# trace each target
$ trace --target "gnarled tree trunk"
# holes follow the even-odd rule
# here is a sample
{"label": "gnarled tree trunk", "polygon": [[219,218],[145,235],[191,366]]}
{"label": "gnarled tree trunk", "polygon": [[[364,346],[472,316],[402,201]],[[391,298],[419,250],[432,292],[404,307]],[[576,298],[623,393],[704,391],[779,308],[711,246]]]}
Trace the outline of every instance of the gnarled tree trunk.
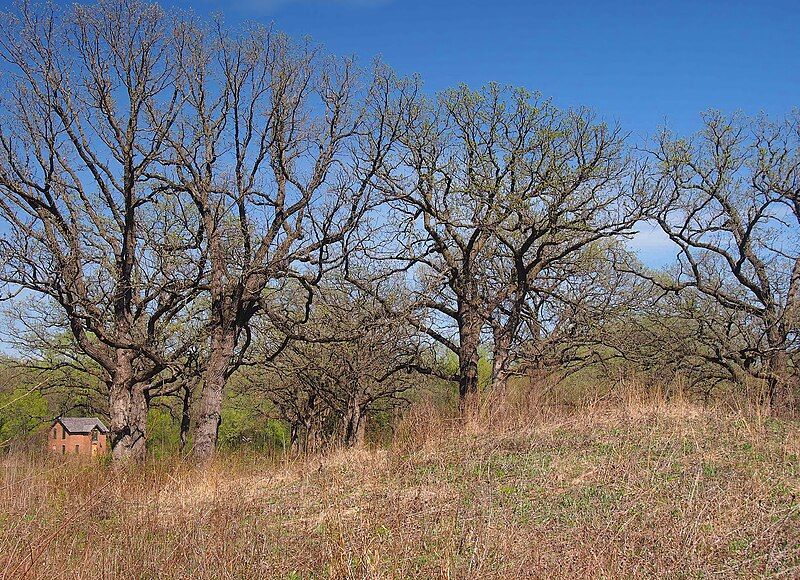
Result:
{"label": "gnarled tree trunk", "polygon": [[214,453],[217,442],[219,426],[221,422],[221,411],[223,392],[226,383],[227,373],[234,355],[235,345],[235,331],[218,327],[212,331],[209,357],[203,380],[202,392],[199,413],[196,423],[195,439],[193,453],[194,458],[202,461],[210,459]]}
{"label": "gnarled tree trunk", "polygon": [[114,460],[129,460],[140,461],[144,460],[146,453],[146,432],[148,404],[145,392],[146,384],[135,382],[132,362],[134,355],[130,350],[118,349],[117,354],[117,364],[109,385],[110,432],[112,456]]}
{"label": "gnarled tree trunk", "polygon": [[482,322],[479,316],[473,309],[465,308],[462,304],[459,325],[459,348],[458,352],[459,366],[459,394],[460,404],[463,411],[467,399],[477,395],[479,383],[478,369],[480,354],[479,355],[480,334]]}

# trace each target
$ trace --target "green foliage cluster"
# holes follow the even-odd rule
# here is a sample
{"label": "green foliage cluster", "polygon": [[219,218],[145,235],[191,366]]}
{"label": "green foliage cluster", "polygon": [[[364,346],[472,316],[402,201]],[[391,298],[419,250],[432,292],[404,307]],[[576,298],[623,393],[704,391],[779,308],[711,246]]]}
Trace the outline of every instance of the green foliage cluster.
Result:
{"label": "green foliage cluster", "polygon": [[18,384],[0,391],[0,444],[1,448],[6,448],[16,441],[23,442],[29,439],[45,426],[44,422],[50,413],[49,403],[42,393],[26,384]]}

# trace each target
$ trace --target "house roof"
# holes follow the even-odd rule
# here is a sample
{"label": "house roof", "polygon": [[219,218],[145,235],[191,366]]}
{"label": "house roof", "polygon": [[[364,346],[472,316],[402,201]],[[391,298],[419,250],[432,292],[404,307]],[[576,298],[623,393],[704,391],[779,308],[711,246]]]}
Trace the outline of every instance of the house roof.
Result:
{"label": "house roof", "polygon": [[96,427],[101,433],[107,433],[108,429],[100,419],[92,417],[59,417],[55,420],[61,423],[68,432],[73,433],[89,433]]}

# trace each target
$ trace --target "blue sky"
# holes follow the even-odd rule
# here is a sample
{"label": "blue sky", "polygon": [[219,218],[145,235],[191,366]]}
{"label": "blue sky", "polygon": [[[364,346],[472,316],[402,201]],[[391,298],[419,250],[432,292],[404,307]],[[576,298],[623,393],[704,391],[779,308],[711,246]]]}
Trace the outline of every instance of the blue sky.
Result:
{"label": "blue sky", "polygon": [[561,105],[589,105],[608,118],[615,119],[635,134],[649,134],[665,121],[679,131],[695,129],[700,111],[711,108],[780,114],[800,105],[800,1],[647,1],[595,2],[581,1],[531,2],[504,0],[489,2],[445,0],[248,0],[232,3],[210,0],[195,2],[177,1],[172,4],[192,8],[199,13],[222,12],[231,24],[247,18],[269,23],[294,35],[309,35],[336,54],[355,54],[366,63],[377,54],[401,73],[420,73],[431,91],[465,82],[474,86],[494,81],[538,89]]}
{"label": "blue sky", "polygon": [[[169,5],[191,8],[199,14],[222,12],[230,25],[247,19],[271,24],[295,36],[308,35],[337,55],[355,55],[365,64],[378,54],[401,74],[420,73],[430,92],[463,82],[476,86],[495,81],[541,91],[559,106],[588,105],[607,119],[619,122],[637,142],[666,125],[683,134],[697,129],[700,112],[709,109],[781,115],[800,105],[800,0],[661,1],[558,1],[554,2],[439,0],[244,0],[240,2],[165,0]],[[654,230],[636,240],[645,258],[653,264],[665,261],[673,253]]]}

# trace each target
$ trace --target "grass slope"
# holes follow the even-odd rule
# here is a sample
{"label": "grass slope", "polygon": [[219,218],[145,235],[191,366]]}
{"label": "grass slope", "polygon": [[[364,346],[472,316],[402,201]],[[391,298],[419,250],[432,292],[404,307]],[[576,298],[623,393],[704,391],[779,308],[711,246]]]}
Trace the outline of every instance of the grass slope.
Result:
{"label": "grass slope", "polygon": [[9,456],[0,469],[0,572],[8,577],[231,578],[397,578],[656,577],[679,578],[800,576],[800,423],[673,403],[577,409],[569,413],[522,413],[501,409],[457,427],[430,408],[417,408],[403,423],[391,448],[379,450],[344,450],[305,459],[272,461],[229,457],[203,468],[164,462],[115,471],[91,464]]}

